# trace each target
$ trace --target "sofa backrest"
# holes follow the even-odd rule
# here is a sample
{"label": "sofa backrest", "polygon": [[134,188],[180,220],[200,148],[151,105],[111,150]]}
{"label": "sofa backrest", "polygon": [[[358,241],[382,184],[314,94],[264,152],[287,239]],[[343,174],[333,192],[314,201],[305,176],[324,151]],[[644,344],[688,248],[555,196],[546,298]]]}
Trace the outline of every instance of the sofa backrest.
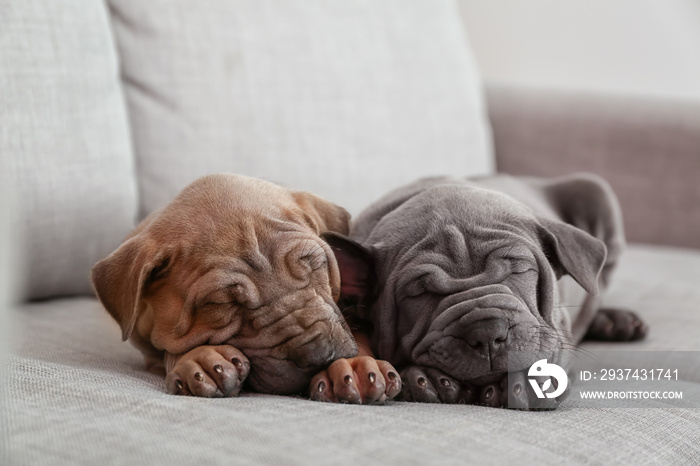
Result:
{"label": "sofa backrest", "polygon": [[132,227],[136,218],[137,198],[134,165],[117,59],[106,6],[93,0],[0,0],[0,153],[3,171],[9,173],[13,182],[14,215],[12,222],[18,249],[17,260],[23,267],[20,295],[31,298],[90,293],[89,272],[94,262],[115,248]]}
{"label": "sofa backrest", "polygon": [[107,0],[108,5],[90,0],[0,0],[3,22],[11,27],[0,30],[0,99],[11,103],[0,107],[0,150],[20,184],[17,194],[23,215],[17,221],[27,242],[21,256],[27,259],[26,296],[33,298],[88,292],[90,266],[117,246],[136,221],[171,200],[179,190],[201,175],[214,172],[233,172],[256,176],[322,195],[356,213],[385,191],[421,176],[436,174],[484,174],[493,170],[489,130],[478,75],[455,4],[449,0],[336,0],[323,2],[275,0]]}
{"label": "sofa backrest", "polygon": [[353,214],[389,189],[424,175],[452,173],[475,174],[491,170],[488,132],[483,113],[480,83],[454,2],[441,0],[356,0],[352,1],[222,0],[109,0],[120,55],[139,171],[141,217],[166,203],[193,179],[211,172],[230,171],[263,178],[295,188],[310,190],[348,208]]}

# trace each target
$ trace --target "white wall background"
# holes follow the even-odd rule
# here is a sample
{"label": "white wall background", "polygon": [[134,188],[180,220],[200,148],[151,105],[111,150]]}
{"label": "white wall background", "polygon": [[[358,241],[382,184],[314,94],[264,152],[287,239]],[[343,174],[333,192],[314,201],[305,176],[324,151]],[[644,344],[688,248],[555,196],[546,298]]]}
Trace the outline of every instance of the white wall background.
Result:
{"label": "white wall background", "polygon": [[700,0],[460,0],[460,5],[470,39],[486,82],[495,82],[562,89],[620,93],[700,100]]}

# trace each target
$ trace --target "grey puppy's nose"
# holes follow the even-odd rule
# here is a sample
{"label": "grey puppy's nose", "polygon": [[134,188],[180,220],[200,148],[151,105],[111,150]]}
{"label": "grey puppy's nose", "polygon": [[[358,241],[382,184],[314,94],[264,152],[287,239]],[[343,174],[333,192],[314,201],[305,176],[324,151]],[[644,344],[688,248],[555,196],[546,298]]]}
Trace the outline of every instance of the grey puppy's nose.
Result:
{"label": "grey puppy's nose", "polygon": [[469,346],[475,350],[481,356],[488,359],[492,358],[499,352],[504,349],[508,339],[509,328],[507,324],[504,320],[496,318],[484,319],[471,324],[468,329],[465,336],[465,340]]}

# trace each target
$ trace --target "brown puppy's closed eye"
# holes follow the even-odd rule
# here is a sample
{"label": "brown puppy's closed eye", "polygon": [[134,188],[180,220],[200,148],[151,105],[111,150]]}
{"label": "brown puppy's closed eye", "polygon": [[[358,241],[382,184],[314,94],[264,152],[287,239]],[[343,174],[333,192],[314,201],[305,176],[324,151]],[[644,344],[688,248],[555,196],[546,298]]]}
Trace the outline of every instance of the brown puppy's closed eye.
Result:
{"label": "brown puppy's closed eye", "polygon": [[250,389],[268,393],[297,393],[306,388],[314,373],[323,380],[324,399],[370,403],[393,397],[398,393],[401,384],[388,382],[396,372],[387,362],[357,357],[357,345],[336,303],[340,288],[340,276],[334,254],[320,235],[326,232],[348,233],[349,214],[343,209],[312,194],[290,190],[262,180],[230,174],[204,176],[183,190],[170,204],[146,218],[116,251],[93,266],[92,280],[99,299],[121,327],[123,340],[129,339],[144,355],[149,371],[167,373],[166,384],[169,392],[202,396],[237,396],[245,380]]}

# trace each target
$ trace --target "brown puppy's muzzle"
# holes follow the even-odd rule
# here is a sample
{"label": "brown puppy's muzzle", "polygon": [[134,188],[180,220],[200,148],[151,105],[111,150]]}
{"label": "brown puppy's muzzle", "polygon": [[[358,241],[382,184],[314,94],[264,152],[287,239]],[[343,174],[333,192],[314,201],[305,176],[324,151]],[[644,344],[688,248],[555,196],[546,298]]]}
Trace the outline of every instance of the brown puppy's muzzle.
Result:
{"label": "brown puppy's muzzle", "polygon": [[243,350],[251,363],[251,370],[246,382],[253,390],[264,393],[289,394],[299,393],[307,389],[312,377],[321,370],[337,359],[354,357],[357,353],[357,346],[344,321],[320,321],[314,324],[302,334],[291,339],[273,348],[263,350],[259,349]]}

